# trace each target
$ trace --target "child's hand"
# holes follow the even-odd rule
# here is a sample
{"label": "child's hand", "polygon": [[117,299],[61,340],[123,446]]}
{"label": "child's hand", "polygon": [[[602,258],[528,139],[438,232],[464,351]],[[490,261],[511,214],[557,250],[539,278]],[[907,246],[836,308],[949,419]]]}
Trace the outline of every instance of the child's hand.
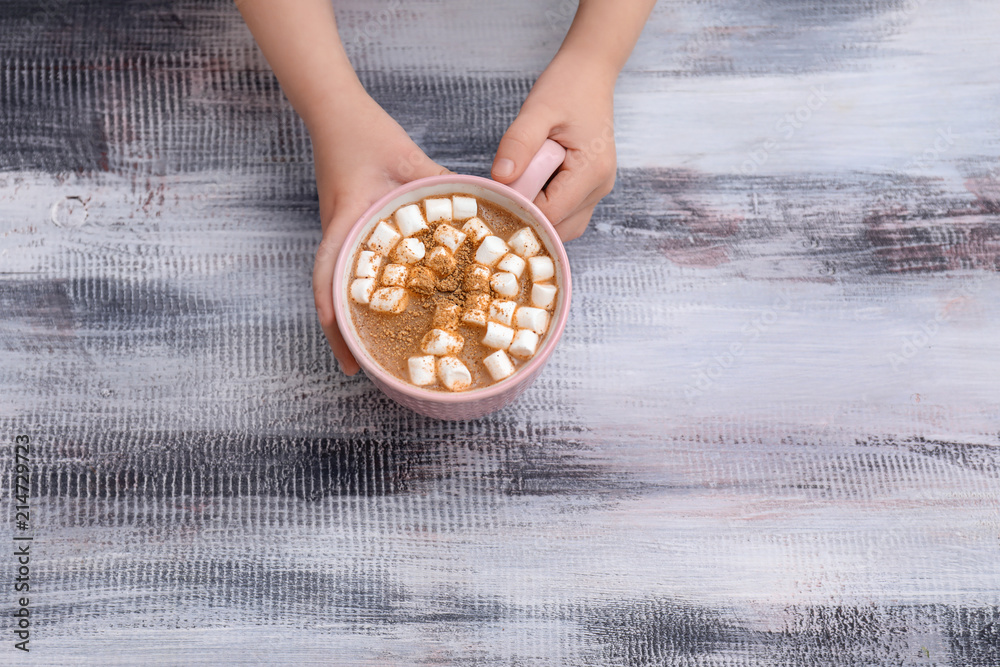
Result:
{"label": "child's hand", "polygon": [[579,237],[587,227],[596,204],[611,191],[615,181],[616,157],[613,128],[613,93],[616,78],[627,60],[654,5],[656,0],[579,0],[573,22],[555,58],[538,79],[516,118],[501,140],[492,170],[493,178],[507,184],[519,176],[548,137],[567,148],[567,157],[559,171],[534,201],[555,226],[564,242]]}
{"label": "child's hand", "polygon": [[323,237],[316,256],[313,275],[313,291],[320,324],[343,371],[351,376],[360,369],[337,328],[333,306],[332,281],[336,258],[349,228],[372,203],[399,185],[415,179],[447,172],[424,154],[397,123],[367,94],[352,68],[338,34],[333,6],[329,0],[237,0],[237,5],[289,99],[309,129],[313,145]]}
{"label": "child's hand", "polygon": [[399,125],[369,96],[358,96],[357,109],[339,118],[350,119],[349,124],[325,123],[311,129],[323,237],[316,255],[313,276],[313,288],[316,308],[322,329],[344,373],[354,375],[360,368],[343,339],[335,321],[332,284],[337,255],[350,228],[371,204],[394,188],[418,178],[449,172],[428,158]]}
{"label": "child's hand", "polygon": [[567,156],[562,166],[548,185],[535,199],[535,203],[555,226],[563,242],[575,239],[585,231],[597,203],[612,190],[615,181],[616,159],[613,125],[613,82],[578,71],[573,62],[556,58],[537,80],[516,118],[501,140],[492,169],[492,176],[498,181],[509,183],[519,176],[548,137],[567,148]]}

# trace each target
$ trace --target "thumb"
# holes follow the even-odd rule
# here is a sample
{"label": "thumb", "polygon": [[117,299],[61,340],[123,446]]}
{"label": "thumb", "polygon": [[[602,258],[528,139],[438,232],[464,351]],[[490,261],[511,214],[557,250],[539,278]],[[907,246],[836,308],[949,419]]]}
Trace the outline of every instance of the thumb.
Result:
{"label": "thumb", "polygon": [[421,178],[452,173],[451,171],[435,162],[416,146],[406,157],[400,157],[396,170],[396,176],[404,183]]}
{"label": "thumb", "polygon": [[494,179],[503,183],[510,183],[522,174],[533,156],[537,153],[549,135],[550,125],[537,115],[526,114],[523,108],[499,142],[497,153],[492,166],[491,174]]}

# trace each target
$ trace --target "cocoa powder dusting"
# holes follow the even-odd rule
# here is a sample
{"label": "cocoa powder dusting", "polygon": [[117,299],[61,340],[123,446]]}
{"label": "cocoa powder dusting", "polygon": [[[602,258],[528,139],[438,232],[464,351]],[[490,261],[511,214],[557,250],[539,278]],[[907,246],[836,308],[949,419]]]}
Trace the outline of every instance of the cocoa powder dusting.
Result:
{"label": "cocoa powder dusting", "polygon": [[[433,232],[440,223],[429,223],[430,228],[416,235],[425,245],[425,258],[411,265],[406,287],[412,292],[407,309],[401,314],[378,313],[351,301],[350,306],[355,327],[370,353],[385,369],[405,381],[409,382],[408,357],[424,355],[419,346],[425,334],[433,327],[454,331],[464,339],[464,347],[458,356],[468,368],[473,378],[472,388],[486,387],[494,383],[482,362],[484,358],[496,351],[481,344],[485,328],[464,323],[459,320],[461,310],[483,292],[489,293],[489,285],[481,285],[479,281],[467,279],[468,270],[475,264],[475,246],[469,238],[453,253],[454,267],[447,275],[436,274],[428,264],[432,252],[437,246]],[[477,198],[479,216],[499,238],[507,239],[525,224],[520,218],[492,203]],[[519,303],[529,303],[530,279],[526,269],[520,280],[520,293],[513,299]],[[377,285],[381,284],[384,262],[375,281]],[[526,363],[512,357],[516,368]],[[426,388],[447,391],[438,384]],[[435,263],[440,272],[451,268]],[[460,228],[463,223],[455,222],[455,226]]]}

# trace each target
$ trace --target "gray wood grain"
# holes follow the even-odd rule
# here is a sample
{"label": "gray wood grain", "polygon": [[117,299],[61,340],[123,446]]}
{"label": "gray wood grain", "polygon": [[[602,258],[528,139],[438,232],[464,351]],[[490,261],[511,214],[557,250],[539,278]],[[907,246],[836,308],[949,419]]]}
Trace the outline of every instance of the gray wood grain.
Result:
{"label": "gray wood grain", "polygon": [[[1000,342],[1000,157],[997,7],[988,1],[756,2],[675,0],[660,3],[617,89],[619,180],[584,237],[570,245],[575,307],[559,349],[535,385],[511,407],[477,422],[442,423],[416,415],[386,400],[366,378],[340,375],[315,321],[309,278],[319,230],[308,138],[230,3],[7,2],[0,26],[0,428],[5,444],[26,433],[33,441],[31,654],[19,654],[6,627],[0,662],[49,664],[862,665],[1000,665]],[[496,143],[566,30],[573,3],[350,2],[337,2],[344,42],[367,87],[435,159],[458,171],[486,176]],[[10,536],[17,534],[9,482],[15,460],[4,454],[2,511]]]}

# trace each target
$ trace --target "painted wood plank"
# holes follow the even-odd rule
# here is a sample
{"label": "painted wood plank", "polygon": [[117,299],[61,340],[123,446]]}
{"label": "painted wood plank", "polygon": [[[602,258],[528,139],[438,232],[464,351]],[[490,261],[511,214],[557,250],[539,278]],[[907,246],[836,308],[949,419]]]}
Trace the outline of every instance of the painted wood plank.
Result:
{"label": "painted wood plank", "polygon": [[[9,3],[0,29],[0,433],[33,441],[32,655],[41,664],[381,664],[998,665],[1000,440],[1000,302],[1000,165],[996,116],[996,8],[986,1],[756,2],[661,1],[618,87],[619,180],[585,236],[569,246],[575,283],[574,311],[559,350],[535,385],[514,406],[477,422],[450,424],[422,418],[392,404],[365,379],[339,375],[316,324],[308,284],[318,231],[309,141],[230,3]],[[572,3],[350,2],[337,2],[342,34],[366,85],[431,155],[454,170],[486,175],[496,143],[569,24]],[[11,494],[3,494],[2,513],[13,521]]]}

